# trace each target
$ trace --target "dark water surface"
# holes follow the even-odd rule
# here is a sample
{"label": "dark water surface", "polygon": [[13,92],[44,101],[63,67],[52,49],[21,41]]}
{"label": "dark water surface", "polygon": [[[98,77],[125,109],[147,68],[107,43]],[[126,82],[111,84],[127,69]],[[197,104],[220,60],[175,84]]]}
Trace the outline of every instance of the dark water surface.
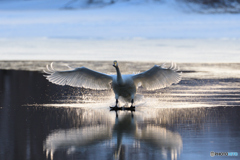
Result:
{"label": "dark water surface", "polygon": [[[139,97],[136,103],[136,112],[126,111],[110,112],[109,107],[115,103],[113,92],[109,91],[94,91],[85,89],[54,85],[45,80],[41,71],[47,62],[1,62],[0,77],[0,160],[37,160],[52,159],[56,160],[69,159],[79,160],[94,159],[137,159],[141,160],[152,159],[239,159],[239,156],[232,157],[220,156],[210,157],[210,152],[240,152],[240,75],[239,70],[240,64],[179,64],[183,73],[183,80],[178,84],[165,89],[150,92],[139,90]],[[96,62],[73,62],[77,67],[82,65],[102,72],[115,74],[113,68],[108,69],[112,62]],[[122,72],[127,73],[142,71],[151,67],[153,63],[138,63],[122,62]]]}

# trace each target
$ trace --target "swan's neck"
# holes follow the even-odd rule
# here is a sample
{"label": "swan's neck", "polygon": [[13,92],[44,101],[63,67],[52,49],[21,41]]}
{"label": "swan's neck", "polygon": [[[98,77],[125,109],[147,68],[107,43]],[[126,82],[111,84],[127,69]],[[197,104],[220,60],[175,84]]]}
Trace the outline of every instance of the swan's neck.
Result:
{"label": "swan's neck", "polygon": [[117,76],[117,80],[118,84],[123,84],[123,80],[120,72],[119,67],[116,67]]}

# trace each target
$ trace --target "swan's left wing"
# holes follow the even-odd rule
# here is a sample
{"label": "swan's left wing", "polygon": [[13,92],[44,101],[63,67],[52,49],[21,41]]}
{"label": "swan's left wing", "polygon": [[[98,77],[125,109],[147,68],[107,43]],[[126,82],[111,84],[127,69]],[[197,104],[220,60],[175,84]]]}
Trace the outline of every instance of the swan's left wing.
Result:
{"label": "swan's left wing", "polygon": [[133,78],[135,85],[139,86],[139,84],[143,87],[148,90],[153,90],[163,88],[169,86],[174,83],[176,84],[177,83],[181,80],[181,73],[177,73],[178,69],[179,68],[175,65],[177,64],[172,64],[169,68],[165,68],[165,65],[159,66],[156,65],[150,69],[146,71],[133,76],[132,78]]}
{"label": "swan's left wing", "polygon": [[49,67],[47,64],[47,70],[45,70],[45,73],[49,75],[45,75],[46,79],[55,84],[62,85],[67,85],[75,87],[81,87],[93,89],[110,89],[111,87],[110,83],[112,82],[112,77],[109,75],[92,70],[84,67],[76,68],[72,68],[71,70],[61,71],[57,71],[53,69],[52,64]]}

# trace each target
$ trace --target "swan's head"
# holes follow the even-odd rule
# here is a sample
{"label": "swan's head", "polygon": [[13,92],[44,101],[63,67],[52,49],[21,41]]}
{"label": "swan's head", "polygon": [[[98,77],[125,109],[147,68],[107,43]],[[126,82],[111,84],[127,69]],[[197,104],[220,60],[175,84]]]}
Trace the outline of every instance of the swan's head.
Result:
{"label": "swan's head", "polygon": [[117,61],[113,61],[113,65],[115,68],[118,67],[118,62]]}

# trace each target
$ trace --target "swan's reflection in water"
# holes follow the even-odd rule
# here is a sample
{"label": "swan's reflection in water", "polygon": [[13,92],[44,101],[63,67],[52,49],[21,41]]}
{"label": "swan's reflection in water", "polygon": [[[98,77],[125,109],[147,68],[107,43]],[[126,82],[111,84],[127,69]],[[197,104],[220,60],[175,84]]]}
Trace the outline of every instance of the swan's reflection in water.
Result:
{"label": "swan's reflection in water", "polygon": [[182,148],[182,139],[179,133],[174,132],[161,125],[152,123],[146,123],[144,122],[150,118],[145,118],[146,112],[120,112],[116,113],[101,109],[94,110],[85,110],[83,115],[92,115],[90,116],[82,116],[82,121],[91,121],[92,116],[94,121],[98,120],[98,123],[92,123],[80,128],[75,128],[63,130],[57,130],[48,135],[44,143],[44,150],[46,153],[47,159],[55,159],[55,154],[59,151],[63,152],[68,155],[74,154],[81,155],[83,159],[155,159],[177,159],[181,152]]}

